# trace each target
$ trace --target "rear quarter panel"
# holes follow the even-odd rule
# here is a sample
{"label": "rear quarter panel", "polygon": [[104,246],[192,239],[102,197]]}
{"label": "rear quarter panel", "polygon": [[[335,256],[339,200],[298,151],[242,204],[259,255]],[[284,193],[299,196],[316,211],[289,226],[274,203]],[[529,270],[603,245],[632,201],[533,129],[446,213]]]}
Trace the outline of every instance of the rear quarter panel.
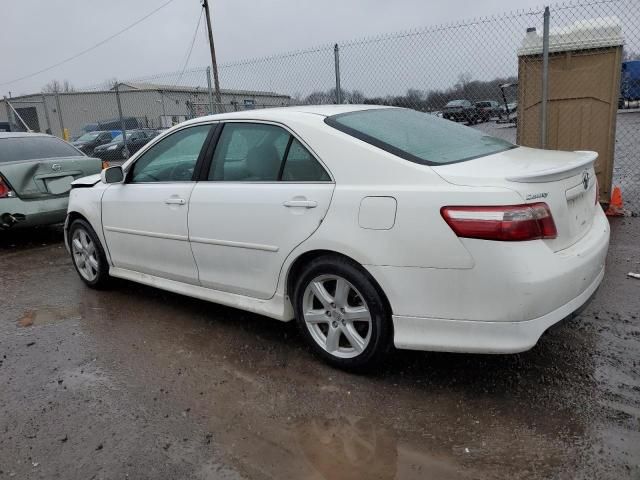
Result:
{"label": "rear quarter panel", "polygon": [[[446,182],[429,167],[404,160],[323,124],[319,126],[302,122],[291,126],[309,145],[330,170],[337,184],[328,213],[316,232],[291,253],[284,267],[285,273],[293,261],[301,254],[313,250],[331,250],[347,255],[363,265],[380,265],[422,268],[455,269],[468,269],[474,267],[474,260],[462,243],[440,216],[440,208],[447,204],[512,203],[521,200],[516,193],[505,188],[456,186]],[[384,230],[363,229],[358,222],[361,201],[368,196],[395,197],[397,204],[396,216],[392,228]]]}

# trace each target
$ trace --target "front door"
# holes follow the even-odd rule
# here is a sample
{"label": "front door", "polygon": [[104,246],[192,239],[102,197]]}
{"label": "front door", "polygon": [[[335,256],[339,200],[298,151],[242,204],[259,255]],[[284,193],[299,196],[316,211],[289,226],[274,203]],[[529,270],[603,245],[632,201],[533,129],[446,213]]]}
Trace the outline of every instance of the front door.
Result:
{"label": "front door", "polygon": [[177,131],[159,141],[145,152],[128,168],[125,183],[112,185],[107,188],[102,198],[102,221],[106,243],[114,266],[125,269],[178,281],[198,284],[197,270],[188,240],[187,216],[189,200],[195,185],[194,172],[212,126],[208,124],[188,127]]}
{"label": "front door", "polygon": [[264,123],[229,122],[224,125],[206,179],[197,183],[192,193],[189,208],[189,235],[202,286],[219,290],[265,299],[272,297],[275,292],[281,268],[286,258],[294,248],[311,235],[319,226],[327,211],[334,187],[332,180],[324,168],[301,142],[282,127]]}

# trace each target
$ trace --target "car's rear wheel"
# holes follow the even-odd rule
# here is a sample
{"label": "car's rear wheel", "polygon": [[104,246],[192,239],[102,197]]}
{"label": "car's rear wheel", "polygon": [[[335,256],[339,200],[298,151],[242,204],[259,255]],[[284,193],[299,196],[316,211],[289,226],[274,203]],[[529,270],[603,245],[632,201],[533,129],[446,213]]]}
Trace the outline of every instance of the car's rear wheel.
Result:
{"label": "car's rear wheel", "polygon": [[329,363],[340,368],[352,370],[359,370],[372,367],[382,359],[391,347],[392,333],[390,314],[384,300],[370,277],[355,263],[345,258],[337,256],[325,256],[313,260],[298,279],[294,292],[294,304],[298,325],[313,350]]}
{"label": "car's rear wheel", "polygon": [[104,251],[96,234],[90,225],[85,220],[79,219],[75,219],[69,228],[69,245],[74,266],[80,277],[89,287],[96,288],[104,288],[109,282],[108,265]]}

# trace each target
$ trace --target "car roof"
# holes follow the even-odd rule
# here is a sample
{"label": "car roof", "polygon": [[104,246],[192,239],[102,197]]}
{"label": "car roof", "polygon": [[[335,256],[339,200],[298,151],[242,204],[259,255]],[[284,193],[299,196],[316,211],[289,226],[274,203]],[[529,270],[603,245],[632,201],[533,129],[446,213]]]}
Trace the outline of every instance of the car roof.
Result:
{"label": "car roof", "polygon": [[0,139],[7,138],[33,137],[47,137],[52,136],[47,134],[35,132],[0,132]]}
{"label": "car roof", "polygon": [[296,117],[312,115],[316,115],[324,118],[329,116],[357,111],[373,109],[388,108],[397,108],[381,105],[361,105],[350,104],[346,105],[307,105],[245,110],[236,112],[217,114],[195,118],[179,125],[198,123],[209,120],[214,121],[239,119],[248,120],[262,120],[285,121]]}

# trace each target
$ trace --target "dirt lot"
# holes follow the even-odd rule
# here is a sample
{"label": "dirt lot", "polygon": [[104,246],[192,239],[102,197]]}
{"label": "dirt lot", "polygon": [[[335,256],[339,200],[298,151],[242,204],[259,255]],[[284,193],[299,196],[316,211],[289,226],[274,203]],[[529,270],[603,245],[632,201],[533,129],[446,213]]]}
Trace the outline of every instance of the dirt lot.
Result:
{"label": "dirt lot", "polygon": [[494,356],[399,352],[377,373],[365,377],[342,373],[321,364],[304,348],[294,326],[125,282],[106,292],[89,291],[79,280],[60,241],[59,228],[0,236],[0,478],[92,478],[233,479],[237,478],[318,479],[453,479],[518,478],[616,479],[640,477],[640,281],[626,277],[627,271],[640,271],[640,218],[614,220],[607,276],[591,305],[579,316],[552,328],[532,351],[520,355]]}

